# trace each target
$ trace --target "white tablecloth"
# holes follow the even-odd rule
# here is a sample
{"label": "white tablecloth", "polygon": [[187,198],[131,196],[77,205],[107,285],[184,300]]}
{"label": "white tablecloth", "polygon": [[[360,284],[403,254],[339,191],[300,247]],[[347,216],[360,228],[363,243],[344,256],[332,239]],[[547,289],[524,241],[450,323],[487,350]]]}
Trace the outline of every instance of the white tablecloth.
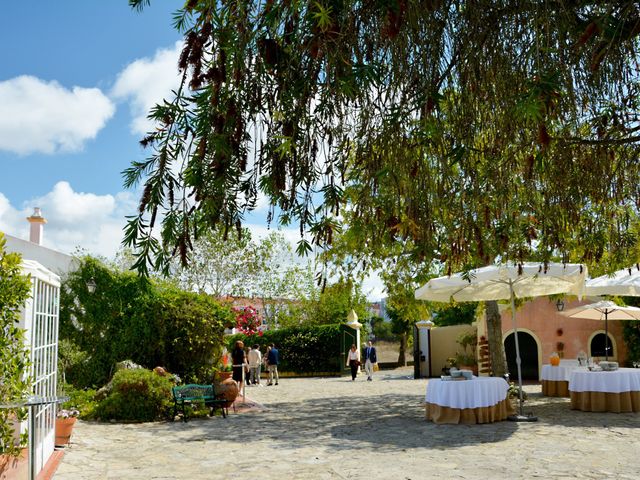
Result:
{"label": "white tablecloth", "polygon": [[596,372],[576,370],[571,373],[569,383],[569,391],[576,392],[596,392],[617,393],[635,391],[640,391],[640,369],[626,368],[622,368],[615,371],[602,371]]}
{"label": "white tablecloth", "polygon": [[488,407],[493,406],[506,399],[507,393],[509,387],[506,381],[500,377],[475,377],[474,379],[461,381],[443,381],[440,379],[431,379],[428,381],[426,394],[426,402],[445,407],[462,409]]}
{"label": "white tablecloth", "polygon": [[580,367],[576,361],[575,365],[567,364],[569,365],[564,365],[554,366],[546,364],[542,366],[540,376],[540,380],[555,381],[569,381],[571,373],[576,370],[588,371],[586,367]]}

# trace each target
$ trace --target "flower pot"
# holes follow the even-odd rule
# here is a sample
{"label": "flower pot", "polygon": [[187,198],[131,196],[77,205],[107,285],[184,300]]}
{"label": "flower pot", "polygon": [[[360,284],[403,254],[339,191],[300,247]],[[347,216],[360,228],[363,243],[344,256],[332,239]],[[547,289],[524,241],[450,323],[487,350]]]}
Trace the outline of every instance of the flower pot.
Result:
{"label": "flower pot", "polygon": [[232,371],[220,371],[215,374],[219,383],[221,383],[228,379],[232,378]]}
{"label": "flower pot", "polygon": [[216,398],[227,400],[227,401],[224,405],[225,409],[231,406],[239,393],[239,390],[236,382],[231,379],[227,379],[220,384],[216,386]]}
{"label": "flower pot", "polygon": [[27,470],[28,448],[23,448],[18,456],[16,457],[5,454],[0,455],[0,479],[9,479],[26,478]]}
{"label": "flower pot", "polygon": [[68,418],[57,418],[55,426],[55,446],[63,446],[69,444],[71,435],[75,424],[77,419],[76,417],[72,417]]}

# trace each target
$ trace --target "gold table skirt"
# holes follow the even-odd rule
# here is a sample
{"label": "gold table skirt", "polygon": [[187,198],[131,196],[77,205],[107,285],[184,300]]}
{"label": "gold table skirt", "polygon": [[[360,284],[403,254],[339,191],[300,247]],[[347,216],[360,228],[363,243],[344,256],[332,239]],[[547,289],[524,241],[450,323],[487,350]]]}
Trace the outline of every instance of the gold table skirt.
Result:
{"label": "gold table skirt", "polygon": [[613,412],[617,413],[640,412],[640,391],[623,392],[619,393],[595,392],[574,392],[570,392],[571,404],[572,409],[577,410],[595,412]]}
{"label": "gold table skirt", "polygon": [[445,407],[435,404],[426,402],[425,406],[426,414],[426,420],[431,421],[437,424],[478,424],[495,422],[504,420],[510,415],[515,414],[515,409],[509,399],[506,399],[493,406],[463,409]]}
{"label": "gold table skirt", "polygon": [[542,380],[542,393],[544,396],[557,397],[569,397],[568,381],[560,381]]}

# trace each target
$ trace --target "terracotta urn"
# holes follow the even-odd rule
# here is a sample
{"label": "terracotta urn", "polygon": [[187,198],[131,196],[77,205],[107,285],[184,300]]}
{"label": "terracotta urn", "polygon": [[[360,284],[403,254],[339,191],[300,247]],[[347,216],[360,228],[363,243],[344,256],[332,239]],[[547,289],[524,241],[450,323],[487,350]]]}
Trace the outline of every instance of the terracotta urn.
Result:
{"label": "terracotta urn", "polygon": [[217,374],[216,375],[218,382],[222,383],[224,381],[232,378],[232,372],[230,371],[219,371],[215,373]]}
{"label": "terracotta urn", "polygon": [[232,405],[239,393],[239,390],[237,384],[233,379],[230,378],[223,381],[215,386],[216,397],[227,400],[225,407],[227,408]]}
{"label": "terracotta urn", "polygon": [[0,454],[0,479],[24,478],[27,469],[26,462],[28,458],[28,452],[27,448],[23,448],[20,452],[19,456],[15,457],[4,454]]}
{"label": "terracotta urn", "polygon": [[55,445],[65,445],[69,444],[74,425],[75,425],[77,418],[73,417],[67,418],[57,418],[55,426]]}

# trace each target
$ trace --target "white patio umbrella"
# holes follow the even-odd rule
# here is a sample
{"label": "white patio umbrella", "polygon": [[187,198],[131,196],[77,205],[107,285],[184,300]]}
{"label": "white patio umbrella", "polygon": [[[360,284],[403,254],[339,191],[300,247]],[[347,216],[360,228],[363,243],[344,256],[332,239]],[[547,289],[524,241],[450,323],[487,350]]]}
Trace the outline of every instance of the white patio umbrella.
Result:
{"label": "white patio umbrella", "polygon": [[619,306],[613,302],[609,301],[601,301],[596,303],[580,306],[561,313],[561,314],[570,318],[576,318],[600,320],[605,320],[605,359],[608,360],[608,320],[640,320],[640,308],[634,307],[627,307]]}
{"label": "white patio umbrella", "polygon": [[582,297],[587,273],[586,266],[579,264],[545,264],[527,262],[522,264],[511,264],[488,266],[466,272],[432,279],[415,292],[415,298],[424,300],[446,302],[453,300],[460,302],[467,301],[510,300],[516,351],[516,363],[520,390],[519,415],[510,419],[532,421],[536,418],[523,416],[523,404],[521,363],[515,309],[515,298],[532,297],[564,293],[568,293]]}
{"label": "white patio umbrella", "polygon": [[590,296],[601,295],[639,296],[640,296],[640,265],[619,270],[610,275],[606,274],[590,280],[586,282],[585,294]]}

